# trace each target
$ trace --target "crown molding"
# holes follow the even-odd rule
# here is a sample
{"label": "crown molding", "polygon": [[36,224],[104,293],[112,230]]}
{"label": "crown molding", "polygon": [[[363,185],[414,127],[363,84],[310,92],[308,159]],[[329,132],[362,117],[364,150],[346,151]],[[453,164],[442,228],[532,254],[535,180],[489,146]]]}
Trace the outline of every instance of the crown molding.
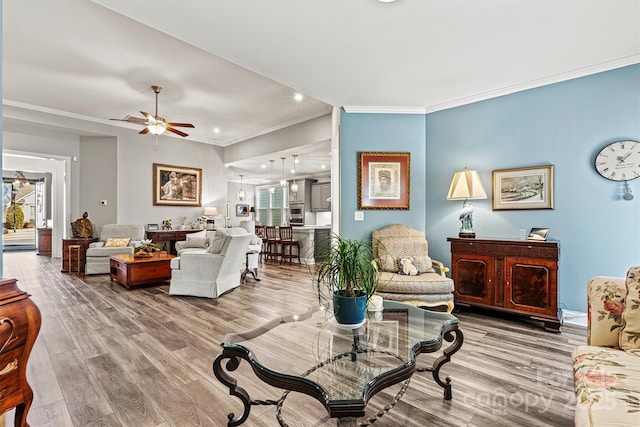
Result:
{"label": "crown molding", "polygon": [[485,92],[456,99],[442,103],[424,107],[395,107],[373,106],[343,106],[344,110],[348,113],[398,114],[426,114],[457,107],[506,95],[574,79],[612,70],[623,67],[640,63],[640,54],[637,54],[597,64],[542,78],[520,83],[516,85],[508,86]]}

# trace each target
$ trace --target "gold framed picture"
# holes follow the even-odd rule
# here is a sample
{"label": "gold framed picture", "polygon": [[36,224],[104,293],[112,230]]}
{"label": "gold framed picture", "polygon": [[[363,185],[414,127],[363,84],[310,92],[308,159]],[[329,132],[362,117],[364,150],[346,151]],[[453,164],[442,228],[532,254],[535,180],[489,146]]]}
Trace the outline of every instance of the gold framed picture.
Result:
{"label": "gold framed picture", "polygon": [[387,209],[410,210],[410,153],[398,152],[360,152],[358,167],[358,209]]}
{"label": "gold framed picture", "polygon": [[180,206],[201,207],[202,180],[202,169],[198,168],[192,168],[154,163],[153,166],[153,205]]}
{"label": "gold framed picture", "polygon": [[497,170],[492,171],[492,192],[493,210],[549,209],[553,209],[553,165],[540,166]]}

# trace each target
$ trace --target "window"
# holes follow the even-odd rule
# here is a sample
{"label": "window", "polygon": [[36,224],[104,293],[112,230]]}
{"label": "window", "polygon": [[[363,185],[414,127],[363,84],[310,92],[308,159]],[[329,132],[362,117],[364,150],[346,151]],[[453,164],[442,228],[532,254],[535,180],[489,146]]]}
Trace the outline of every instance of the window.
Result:
{"label": "window", "polygon": [[283,188],[277,185],[273,194],[269,193],[268,187],[256,188],[257,193],[256,214],[256,220],[259,224],[266,225],[287,225],[289,216],[289,206],[288,187]]}

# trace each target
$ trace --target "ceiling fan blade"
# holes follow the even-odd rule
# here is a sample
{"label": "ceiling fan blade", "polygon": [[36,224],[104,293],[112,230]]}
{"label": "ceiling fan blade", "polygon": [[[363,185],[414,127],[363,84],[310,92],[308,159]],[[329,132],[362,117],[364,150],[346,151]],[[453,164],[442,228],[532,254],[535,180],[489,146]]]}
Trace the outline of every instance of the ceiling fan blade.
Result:
{"label": "ceiling fan blade", "polygon": [[181,136],[184,137],[188,136],[188,134],[181,131],[173,128],[167,125],[166,130],[172,132]]}
{"label": "ceiling fan blade", "polygon": [[145,116],[147,121],[150,121],[154,119],[154,116],[153,116],[148,113],[141,111],[139,112],[144,116]]}
{"label": "ceiling fan blade", "polygon": [[149,131],[148,127],[144,127],[139,133],[140,134],[145,134],[149,133]]}
{"label": "ceiling fan blade", "polygon": [[188,123],[180,123],[171,122],[167,123],[168,126],[179,127],[183,127],[194,128],[196,127],[192,124]]}
{"label": "ceiling fan blade", "polygon": [[112,120],[121,121],[138,124],[145,124],[146,122],[146,120],[141,118],[129,116],[127,116],[123,119],[109,119]]}

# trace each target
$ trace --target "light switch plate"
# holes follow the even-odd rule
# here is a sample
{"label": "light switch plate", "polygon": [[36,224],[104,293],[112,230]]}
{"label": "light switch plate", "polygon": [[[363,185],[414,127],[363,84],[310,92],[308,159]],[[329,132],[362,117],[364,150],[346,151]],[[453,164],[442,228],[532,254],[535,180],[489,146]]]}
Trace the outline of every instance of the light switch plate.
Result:
{"label": "light switch plate", "polygon": [[354,216],[354,220],[357,221],[364,221],[364,212],[360,211],[356,211]]}

